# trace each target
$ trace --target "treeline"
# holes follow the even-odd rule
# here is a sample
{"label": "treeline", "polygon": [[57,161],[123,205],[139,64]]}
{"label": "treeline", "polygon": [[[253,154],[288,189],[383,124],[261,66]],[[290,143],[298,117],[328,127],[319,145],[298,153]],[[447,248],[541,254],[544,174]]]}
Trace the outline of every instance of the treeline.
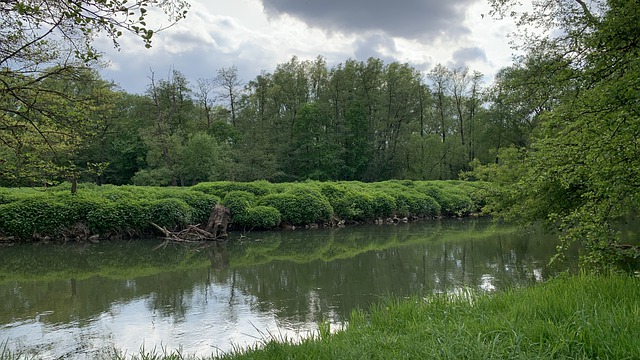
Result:
{"label": "treeline", "polygon": [[295,57],[288,62],[278,65],[273,73],[264,72],[251,81],[241,81],[235,67],[219,69],[213,78],[190,81],[177,70],[172,70],[167,78],[159,78],[152,72],[145,94],[135,95],[121,91],[89,68],[50,69],[47,77],[39,83],[38,94],[29,94],[29,76],[4,80],[16,83],[15,88],[38,100],[27,108],[10,97],[2,98],[0,125],[0,186],[38,186],[63,182],[91,181],[100,184],[173,185],[187,186],[206,181],[267,181],[338,180],[381,181],[391,179],[438,180],[455,179],[475,160],[485,163],[497,162],[499,149],[513,145],[526,147],[535,119],[535,111],[541,111],[539,99],[508,85],[523,72],[516,66],[503,70],[493,86],[485,88],[482,74],[464,69],[450,69],[439,65],[426,75],[408,65],[371,58],[367,62],[350,60],[330,68],[323,57],[304,62]]}
{"label": "treeline", "polygon": [[272,183],[261,181],[243,183],[235,182],[205,182],[192,187],[147,187],[80,184],[81,191],[73,194],[69,191],[71,184],[67,183],[46,190],[31,188],[0,188],[0,240],[20,241],[47,240],[91,240],[95,238],[114,238],[150,235],[154,230],[153,223],[168,229],[179,229],[198,224],[206,225],[214,204],[221,203],[230,210],[231,228],[237,230],[270,229],[283,226],[333,226],[342,223],[373,222],[379,219],[383,221],[393,218],[398,221],[421,218],[464,216],[479,212],[496,194],[496,188],[488,183],[453,181],[410,181],[406,180],[372,183],[350,182],[334,182]]}

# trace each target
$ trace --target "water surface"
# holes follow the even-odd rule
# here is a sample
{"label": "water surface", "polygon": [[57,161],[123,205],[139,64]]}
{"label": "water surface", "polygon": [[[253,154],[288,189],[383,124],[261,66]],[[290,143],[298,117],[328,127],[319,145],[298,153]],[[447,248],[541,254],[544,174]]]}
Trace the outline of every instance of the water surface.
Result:
{"label": "water surface", "polygon": [[36,354],[45,359],[87,359],[110,353],[115,348],[132,355],[142,349],[182,349],[183,353],[206,355],[239,347],[252,346],[271,336],[293,339],[314,332],[319,321],[330,321],[336,328],[345,323],[354,308],[364,308],[388,295],[407,296],[414,294],[455,293],[464,290],[493,291],[510,286],[525,286],[548,277],[551,271],[545,266],[555,250],[556,238],[493,223],[485,219],[426,221],[400,225],[358,226],[336,229],[249,233],[240,240],[236,233],[228,244],[210,244],[201,246],[165,245],[153,239],[82,244],[41,244],[0,247],[0,342],[7,342],[8,348]]}

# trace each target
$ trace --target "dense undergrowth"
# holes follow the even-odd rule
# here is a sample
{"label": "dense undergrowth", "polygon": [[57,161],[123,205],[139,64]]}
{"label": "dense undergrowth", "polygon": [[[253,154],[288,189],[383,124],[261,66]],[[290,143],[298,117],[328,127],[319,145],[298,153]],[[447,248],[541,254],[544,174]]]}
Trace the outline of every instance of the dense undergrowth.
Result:
{"label": "dense undergrowth", "polygon": [[374,183],[348,182],[314,182],[273,184],[265,181],[247,183],[225,182],[202,183],[189,188],[121,186],[82,184],[76,194],[71,194],[69,183],[46,189],[20,188],[0,188],[0,238],[19,241],[87,238],[91,236],[112,237],[129,237],[153,233],[151,222],[170,229],[178,229],[190,224],[203,224],[207,222],[212,207],[219,201],[231,211],[231,227],[236,230],[269,229],[283,226],[330,225],[338,223],[371,222],[378,219],[401,218],[432,218],[442,216],[463,216],[480,212],[497,191],[492,184],[481,182],[443,181],[389,181]]}

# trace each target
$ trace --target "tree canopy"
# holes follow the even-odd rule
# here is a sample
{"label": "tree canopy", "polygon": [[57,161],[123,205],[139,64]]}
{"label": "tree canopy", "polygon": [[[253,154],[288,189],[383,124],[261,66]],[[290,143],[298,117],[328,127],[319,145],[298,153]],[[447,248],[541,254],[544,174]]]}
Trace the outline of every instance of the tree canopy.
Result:
{"label": "tree canopy", "polygon": [[[584,259],[599,266],[609,264],[619,255],[619,234],[616,230],[616,223],[640,205],[640,2],[633,0],[592,1],[588,3],[579,0],[535,1],[534,12],[521,14],[518,21],[521,26],[536,25],[546,33],[524,36],[521,44],[527,48],[526,66],[517,71],[529,71],[533,65],[537,68],[535,80],[528,82],[527,89],[542,88],[549,92],[544,96],[546,105],[536,116],[540,124],[529,148],[524,152],[512,153],[502,170],[516,174],[517,181],[511,184],[511,195],[505,206],[510,213],[530,219],[544,219],[564,236],[563,249],[576,241],[581,243],[588,252]],[[493,1],[495,12],[503,12],[512,5],[505,1]]]}
{"label": "tree canopy", "polygon": [[[56,173],[66,173],[75,168],[74,159],[62,165],[61,155],[75,157],[69,147],[76,147],[87,139],[88,129],[95,132],[101,119],[109,116],[107,108],[114,104],[104,97],[113,96],[113,86],[105,84],[90,68],[95,67],[100,56],[92,44],[97,35],[104,34],[113,40],[114,46],[118,46],[118,40],[126,31],[140,37],[145,46],[150,47],[153,33],[163,29],[154,29],[146,24],[150,8],[161,8],[172,23],[185,17],[188,6],[185,0],[108,0],[55,0],[6,0],[0,2],[0,140],[4,146],[4,151],[0,151],[4,163],[9,163],[3,172],[10,173],[19,178],[46,178]],[[30,171],[39,167],[41,171]]]}

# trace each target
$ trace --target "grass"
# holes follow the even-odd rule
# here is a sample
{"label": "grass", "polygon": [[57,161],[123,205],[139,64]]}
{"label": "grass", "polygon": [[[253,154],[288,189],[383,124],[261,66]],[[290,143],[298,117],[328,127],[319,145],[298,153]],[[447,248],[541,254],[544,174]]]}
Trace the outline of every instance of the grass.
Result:
{"label": "grass", "polygon": [[278,341],[274,339],[265,342],[261,349],[252,349],[227,355],[224,359],[532,359],[640,359],[640,279],[621,275],[601,276],[581,275],[573,277],[562,277],[530,288],[516,289],[491,295],[470,295],[466,297],[435,296],[427,298],[391,299],[374,307],[368,312],[354,311],[348,329],[295,344]]}
{"label": "grass", "polygon": [[[614,274],[608,276],[598,275],[563,276],[531,287],[508,290],[487,295],[468,293],[463,296],[440,295],[402,299],[391,298],[373,307],[368,311],[354,310],[348,328],[332,332],[327,324],[321,324],[315,336],[298,342],[267,335],[262,343],[250,349],[237,349],[219,359],[417,359],[640,359],[640,278]],[[112,358],[120,360],[129,359],[147,360],[192,359],[197,357],[183,354],[151,351],[129,356],[115,352]],[[7,353],[5,348],[2,359],[20,359],[24,357]]]}
{"label": "grass", "polygon": [[24,360],[35,359],[35,356],[30,355],[22,353],[23,352],[17,352],[11,351],[8,347],[8,341],[3,341],[5,342],[0,342],[0,359],[3,360]]}
{"label": "grass", "polygon": [[640,359],[640,279],[620,275],[602,276],[582,275],[573,277],[563,277],[529,288],[511,290],[492,295],[469,295],[464,297],[437,296],[426,298],[390,299],[373,307],[369,312],[358,310],[353,312],[348,330],[331,333],[322,324],[316,336],[297,344],[276,338],[268,339],[254,349],[238,350],[223,359],[492,359]]}

